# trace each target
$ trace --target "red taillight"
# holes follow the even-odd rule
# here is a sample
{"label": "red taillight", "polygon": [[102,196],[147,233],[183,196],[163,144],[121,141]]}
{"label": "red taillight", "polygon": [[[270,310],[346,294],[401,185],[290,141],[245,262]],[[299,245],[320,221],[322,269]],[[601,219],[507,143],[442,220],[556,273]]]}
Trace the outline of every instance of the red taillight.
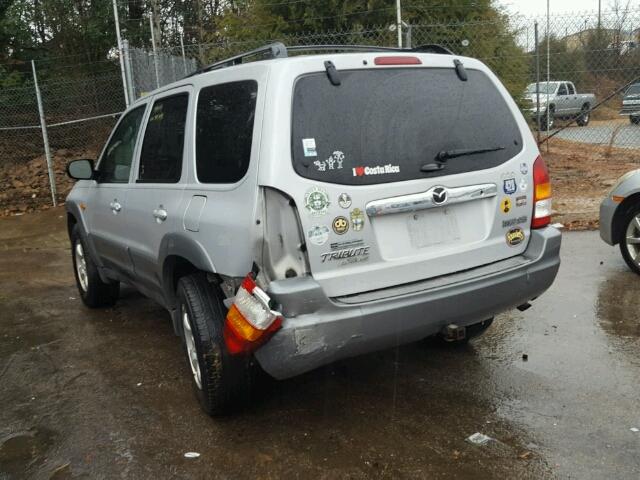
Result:
{"label": "red taillight", "polygon": [[233,355],[253,352],[267,340],[281,327],[282,317],[280,313],[269,309],[270,300],[266,293],[257,286],[251,273],[243,281],[226,316],[223,333],[227,350]]}
{"label": "red taillight", "polygon": [[533,176],[534,202],[531,228],[541,228],[550,224],[551,220],[551,212],[552,202],[550,177],[545,163],[540,155],[535,161],[533,167]]}
{"label": "red taillight", "polygon": [[411,56],[383,56],[381,57],[376,57],[374,60],[375,65],[417,65],[422,64],[421,60],[417,57]]}

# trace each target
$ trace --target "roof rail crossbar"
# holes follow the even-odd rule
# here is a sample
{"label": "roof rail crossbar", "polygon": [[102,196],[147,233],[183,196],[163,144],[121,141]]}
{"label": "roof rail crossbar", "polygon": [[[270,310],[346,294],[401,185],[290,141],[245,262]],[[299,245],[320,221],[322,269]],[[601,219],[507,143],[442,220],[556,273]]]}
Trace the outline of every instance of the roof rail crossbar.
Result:
{"label": "roof rail crossbar", "polygon": [[275,42],[240,54],[214,63],[201,68],[187,76],[189,77],[213,70],[230,66],[241,64],[245,58],[260,55],[270,58],[284,58],[288,56],[287,49],[283,43],[279,42]]}
{"label": "roof rail crossbar", "polygon": [[454,54],[453,52],[445,47],[438,44],[427,44],[412,48],[405,48],[363,45],[325,45],[293,46],[286,47],[288,51],[294,52],[311,51],[318,51],[322,50],[331,51],[367,51],[374,52],[378,51],[409,52],[417,52],[443,54]]}
{"label": "roof rail crossbar", "polygon": [[201,68],[186,77],[189,77],[213,70],[240,64],[242,64],[244,59],[255,56],[261,55],[268,58],[287,58],[288,52],[329,51],[396,52],[416,52],[455,55],[452,51],[443,46],[436,44],[427,44],[412,48],[407,49],[403,48],[365,45],[310,45],[286,46],[280,42],[275,42],[253,50],[222,60]]}
{"label": "roof rail crossbar", "polygon": [[454,55],[454,53],[449,49],[439,44],[425,44],[413,48],[410,50],[417,52],[430,53],[441,54]]}
{"label": "roof rail crossbar", "polygon": [[318,51],[368,51],[372,52],[379,51],[407,51],[396,47],[367,46],[369,45],[332,45],[328,44],[326,45],[308,45],[291,46],[287,47],[287,50],[293,52]]}

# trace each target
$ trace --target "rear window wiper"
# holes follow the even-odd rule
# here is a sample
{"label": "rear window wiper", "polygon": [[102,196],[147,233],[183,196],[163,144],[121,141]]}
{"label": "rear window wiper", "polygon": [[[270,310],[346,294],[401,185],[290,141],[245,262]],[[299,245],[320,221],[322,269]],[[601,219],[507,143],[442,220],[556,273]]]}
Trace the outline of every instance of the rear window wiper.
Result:
{"label": "rear window wiper", "polygon": [[425,164],[421,168],[421,172],[429,172],[441,170],[445,167],[447,160],[459,157],[503,150],[506,148],[502,146],[496,146],[498,147],[493,147],[474,149],[461,149],[445,150],[438,152],[435,158],[436,163]]}

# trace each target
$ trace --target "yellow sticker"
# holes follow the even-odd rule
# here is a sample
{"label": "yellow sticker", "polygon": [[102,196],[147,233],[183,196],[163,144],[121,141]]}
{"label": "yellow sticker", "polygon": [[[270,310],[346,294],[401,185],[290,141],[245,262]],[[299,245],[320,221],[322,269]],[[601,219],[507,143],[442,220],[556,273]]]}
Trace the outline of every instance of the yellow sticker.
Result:
{"label": "yellow sticker", "polygon": [[508,245],[513,247],[518,245],[522,243],[525,239],[525,233],[519,226],[508,231],[506,235],[506,240]]}
{"label": "yellow sticker", "polygon": [[335,233],[339,235],[341,235],[347,232],[349,228],[349,221],[344,217],[343,216],[339,216],[334,219],[332,223],[332,227]]}
{"label": "yellow sticker", "polygon": [[504,213],[508,213],[511,211],[512,207],[512,203],[510,199],[507,197],[505,197],[501,200],[500,205],[501,211]]}

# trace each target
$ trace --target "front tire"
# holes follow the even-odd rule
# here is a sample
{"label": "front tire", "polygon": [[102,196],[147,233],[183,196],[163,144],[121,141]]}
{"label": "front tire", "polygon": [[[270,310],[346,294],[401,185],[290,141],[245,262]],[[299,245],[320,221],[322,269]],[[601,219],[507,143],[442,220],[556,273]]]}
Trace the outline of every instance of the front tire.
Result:
{"label": "front tire", "polygon": [[119,296],[120,285],[119,282],[113,282],[107,283],[102,281],[98,272],[98,268],[92,258],[80,233],[78,225],[73,227],[71,235],[71,251],[76,282],[77,287],[81,298],[84,304],[90,308],[96,308],[112,306],[115,304]]}
{"label": "front tire", "polygon": [[630,123],[636,125],[640,123],[640,117],[636,116],[629,116]]}
{"label": "front tire", "polygon": [[577,125],[583,127],[588,125],[590,120],[590,106],[585,104],[582,108],[578,118],[577,121]]}
{"label": "front tire", "polygon": [[640,204],[634,206],[628,211],[623,224],[624,225],[619,242],[621,253],[624,260],[632,271],[640,275]]}
{"label": "front tire", "polygon": [[213,285],[208,282],[204,274],[200,273],[180,278],[178,283],[177,292],[179,304],[181,335],[194,391],[204,411],[211,416],[227,415],[240,403],[244,400],[249,392],[251,383],[251,364],[250,357],[242,356],[232,356],[228,353],[223,336],[223,329],[226,311],[222,302],[222,296]]}

